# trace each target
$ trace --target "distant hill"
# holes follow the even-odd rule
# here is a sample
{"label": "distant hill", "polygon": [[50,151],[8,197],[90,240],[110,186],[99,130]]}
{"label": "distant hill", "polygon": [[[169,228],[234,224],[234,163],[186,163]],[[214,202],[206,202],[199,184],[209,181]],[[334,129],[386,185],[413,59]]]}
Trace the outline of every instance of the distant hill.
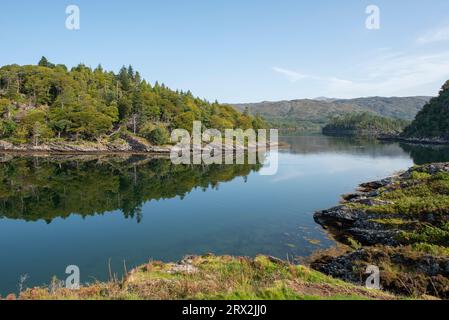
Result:
{"label": "distant hill", "polygon": [[431,99],[429,103],[425,105],[423,109],[417,114],[416,118],[411,125],[407,127],[402,135],[404,138],[415,139],[429,139],[449,141],[449,79],[443,86],[438,97]]}
{"label": "distant hill", "polygon": [[285,129],[312,130],[318,131],[328,123],[333,117],[351,113],[370,112],[380,116],[411,121],[422,108],[432,97],[417,96],[415,97],[374,97],[351,99],[334,99],[328,98],[306,99],[289,101],[269,102],[242,104],[236,104],[233,106],[239,110],[247,109],[251,114],[260,115],[270,122],[272,126]]}

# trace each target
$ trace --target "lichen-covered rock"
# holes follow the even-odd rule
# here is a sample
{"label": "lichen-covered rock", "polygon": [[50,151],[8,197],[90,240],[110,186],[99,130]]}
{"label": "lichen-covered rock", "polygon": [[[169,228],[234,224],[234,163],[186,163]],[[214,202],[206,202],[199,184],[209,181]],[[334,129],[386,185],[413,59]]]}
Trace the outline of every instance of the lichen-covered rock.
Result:
{"label": "lichen-covered rock", "polygon": [[397,248],[389,247],[373,247],[360,249],[337,257],[327,256],[325,255],[315,260],[312,264],[312,268],[323,273],[336,278],[359,285],[364,285],[368,276],[366,272],[368,266],[373,265],[378,267],[380,271],[379,277],[382,289],[398,294],[412,296],[431,295],[446,299],[449,298],[449,256],[434,256],[424,253],[418,253],[409,247],[401,247]]}
{"label": "lichen-covered rock", "polygon": [[342,205],[315,213],[314,219],[324,227],[339,241],[351,246],[355,251],[339,256],[323,256],[313,262],[312,267],[324,273],[353,283],[362,284],[366,267],[371,264],[381,268],[381,279],[384,289],[409,296],[432,295],[443,298],[449,298],[449,195],[449,163],[435,163],[412,168],[394,177],[362,184],[357,193],[344,196]]}

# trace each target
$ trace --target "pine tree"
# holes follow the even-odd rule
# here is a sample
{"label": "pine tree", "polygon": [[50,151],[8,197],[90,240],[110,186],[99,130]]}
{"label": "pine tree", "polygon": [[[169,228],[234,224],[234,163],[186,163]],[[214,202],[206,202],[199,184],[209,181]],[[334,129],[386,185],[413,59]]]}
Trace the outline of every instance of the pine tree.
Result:
{"label": "pine tree", "polygon": [[43,55],[38,64],[38,65],[42,67],[53,68],[55,67],[55,65],[49,62],[47,58],[44,56]]}

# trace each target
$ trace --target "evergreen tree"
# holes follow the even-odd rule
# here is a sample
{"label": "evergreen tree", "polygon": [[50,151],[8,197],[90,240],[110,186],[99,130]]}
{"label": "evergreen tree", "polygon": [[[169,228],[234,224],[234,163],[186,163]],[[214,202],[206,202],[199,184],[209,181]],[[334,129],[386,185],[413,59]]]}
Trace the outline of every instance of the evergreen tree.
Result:
{"label": "evergreen tree", "polygon": [[47,58],[43,56],[40,60],[38,64],[39,66],[44,67],[51,68],[55,67],[55,65],[49,62]]}
{"label": "evergreen tree", "polygon": [[436,138],[448,140],[449,138],[449,80],[442,87],[438,97],[434,98],[427,104],[424,107],[417,115],[411,125],[404,130],[403,136],[407,138],[424,138],[431,139]]}

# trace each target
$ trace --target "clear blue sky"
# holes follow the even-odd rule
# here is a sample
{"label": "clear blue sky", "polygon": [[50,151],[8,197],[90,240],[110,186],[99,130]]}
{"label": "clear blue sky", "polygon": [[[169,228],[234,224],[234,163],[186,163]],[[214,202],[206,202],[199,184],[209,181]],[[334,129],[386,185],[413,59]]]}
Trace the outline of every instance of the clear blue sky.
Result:
{"label": "clear blue sky", "polygon": [[[107,69],[117,71],[122,65],[132,64],[147,80],[163,82],[172,88],[189,89],[196,95],[221,102],[250,102],[324,96],[333,97],[435,95],[445,80],[449,79],[449,0],[370,0],[322,0],[312,1],[290,0],[170,0],[158,1],[128,0],[124,1],[80,0],[67,1],[61,0],[2,0],[0,11],[0,64],[35,64],[43,54],[53,62],[73,66],[81,62],[94,67],[100,63]],[[78,5],[81,12],[81,29],[76,32],[65,29],[66,7],[72,4]],[[374,3],[380,8],[381,30],[365,29],[366,7]]]}

